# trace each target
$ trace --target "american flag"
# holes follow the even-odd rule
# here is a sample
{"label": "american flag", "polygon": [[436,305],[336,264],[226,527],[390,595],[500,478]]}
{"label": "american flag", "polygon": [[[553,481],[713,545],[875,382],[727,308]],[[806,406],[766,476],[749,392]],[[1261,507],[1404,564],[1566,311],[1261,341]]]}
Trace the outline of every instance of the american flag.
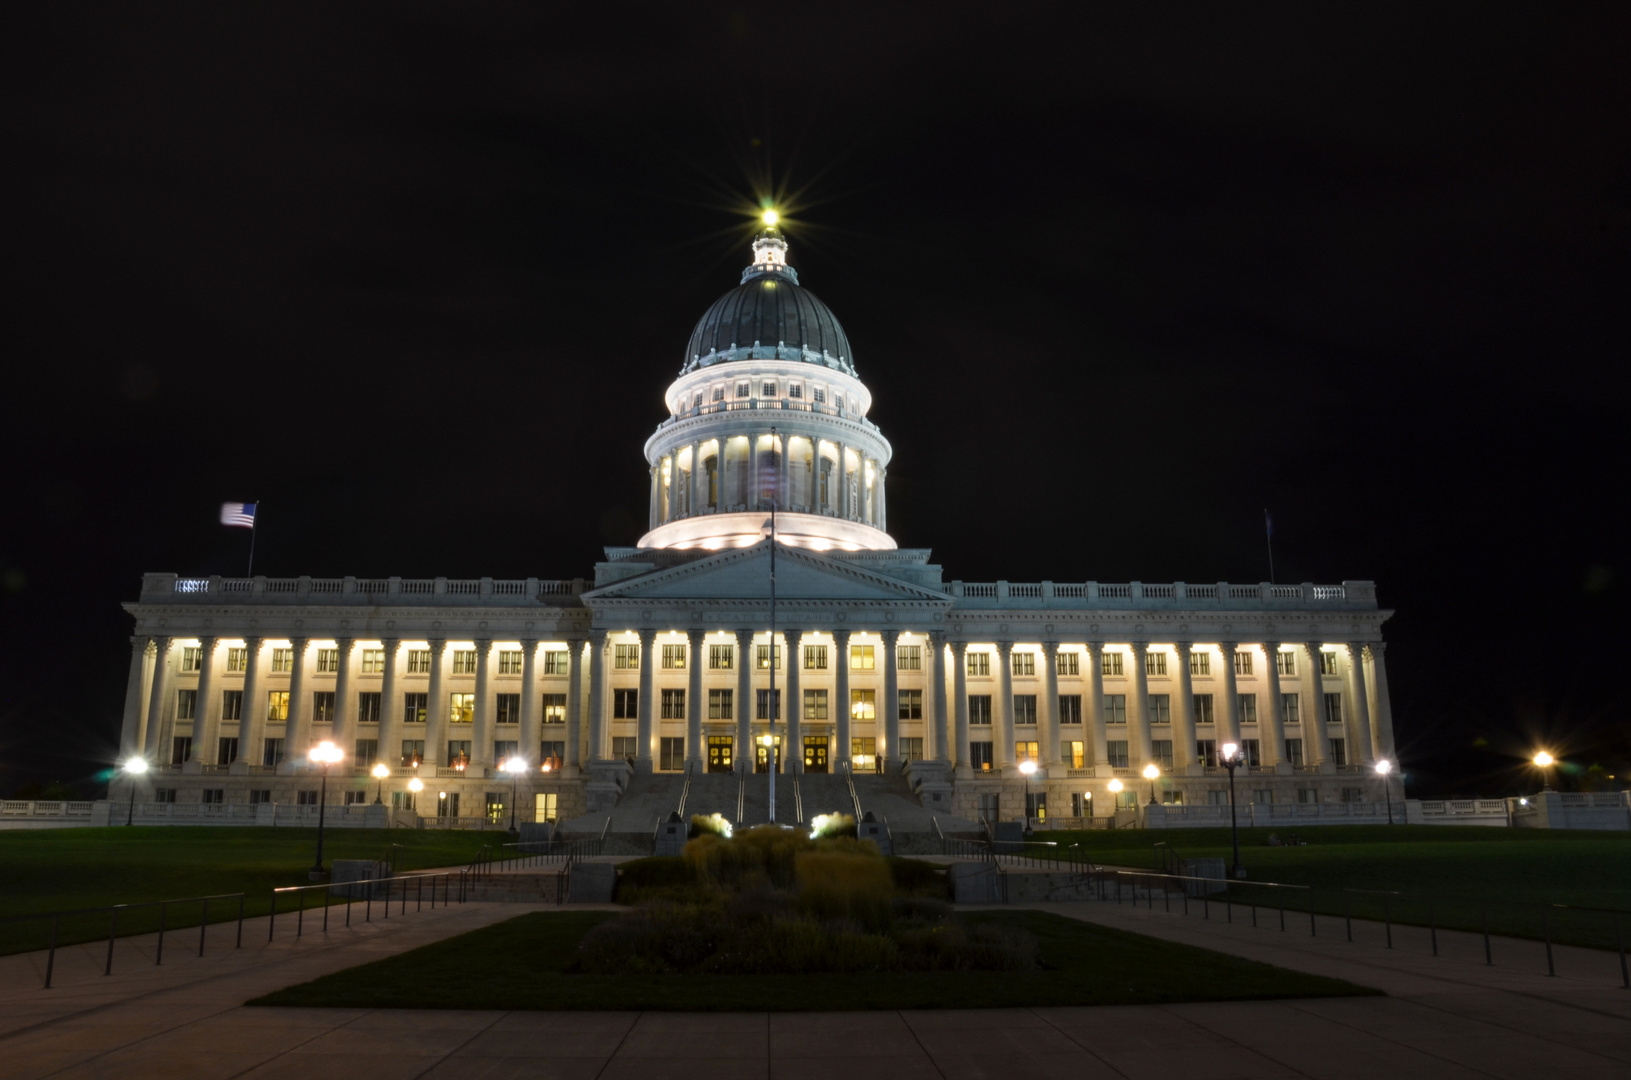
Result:
{"label": "american flag", "polygon": [[222,504],[220,518],[222,525],[254,528],[255,523],[256,503],[239,503],[229,502]]}

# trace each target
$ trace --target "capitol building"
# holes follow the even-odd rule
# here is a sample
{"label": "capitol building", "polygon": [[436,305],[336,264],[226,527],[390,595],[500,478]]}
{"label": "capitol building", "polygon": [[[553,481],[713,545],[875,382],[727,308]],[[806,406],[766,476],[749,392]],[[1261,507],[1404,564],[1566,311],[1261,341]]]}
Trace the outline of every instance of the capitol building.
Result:
{"label": "capitol building", "polygon": [[789,266],[786,238],[770,224],[752,242],[753,262],[697,323],[644,454],[649,470],[649,530],[630,547],[608,548],[590,578],[202,577],[147,573],[135,602],[120,756],[146,758],[147,774],[115,779],[109,798],[152,804],[315,805],[321,784],[307,751],[327,739],[345,754],[326,782],[331,805],[375,804],[449,825],[520,820],[566,821],[615,808],[630,792],[714,774],[883,774],[920,805],[958,820],[1084,822],[1144,804],[1221,805],[1230,797],[1220,747],[1242,747],[1235,798],[1249,804],[1381,802],[1373,764],[1395,754],[1382,625],[1374,584],[948,581],[928,549],[900,549],[888,531],[888,471],[895,449],[870,417],[873,402],[841,324]]}

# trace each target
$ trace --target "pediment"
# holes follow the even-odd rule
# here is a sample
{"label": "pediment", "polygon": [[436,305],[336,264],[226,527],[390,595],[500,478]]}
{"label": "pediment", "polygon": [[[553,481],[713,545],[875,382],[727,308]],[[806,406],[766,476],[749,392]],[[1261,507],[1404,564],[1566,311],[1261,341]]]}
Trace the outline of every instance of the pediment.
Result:
{"label": "pediment", "polygon": [[[684,600],[761,600],[768,597],[770,568],[769,540],[762,541],[748,548],[736,549],[686,564],[623,580],[585,594],[585,601],[623,599]],[[884,601],[951,602],[949,595],[865,570],[810,550],[780,546],[775,554],[776,593],[779,600]]]}

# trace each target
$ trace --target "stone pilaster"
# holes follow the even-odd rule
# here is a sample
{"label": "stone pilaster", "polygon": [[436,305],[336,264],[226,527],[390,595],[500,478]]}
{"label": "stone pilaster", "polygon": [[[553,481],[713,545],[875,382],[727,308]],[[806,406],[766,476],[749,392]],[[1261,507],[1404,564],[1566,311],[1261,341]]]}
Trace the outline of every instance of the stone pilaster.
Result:
{"label": "stone pilaster", "polygon": [[490,676],[490,662],[492,651],[492,639],[476,639],[475,644],[476,658],[475,713],[472,728],[472,742],[471,757],[467,774],[476,777],[484,776],[484,771],[495,766],[494,755],[494,726],[492,694]]}
{"label": "stone pilaster", "polygon": [[1215,705],[1214,721],[1220,750],[1225,743],[1239,743],[1241,736],[1238,721],[1238,685],[1235,667],[1237,647],[1235,642],[1221,642],[1219,648],[1222,669],[1218,674],[1222,691]]}
{"label": "stone pilaster", "polygon": [[397,680],[400,646],[400,638],[384,638],[381,642],[383,658],[379,720],[377,735],[379,746],[379,760],[395,771],[404,768],[400,744],[403,740],[403,706]]}
{"label": "stone pilaster", "polygon": [[997,645],[998,653],[997,687],[992,702],[992,717],[994,749],[994,769],[1005,774],[1013,772],[1017,766],[1015,743],[1015,730],[1012,691],[1012,641],[998,641]]}
{"label": "stone pilaster", "polygon": [[606,673],[607,631],[603,629],[592,629],[589,640],[590,674],[589,703],[589,757],[591,762],[608,760],[607,732],[609,725],[607,717]]}
{"label": "stone pilaster", "polygon": [[[577,777],[581,769],[582,720],[584,707],[583,698],[584,685],[583,670],[583,659],[586,643],[584,638],[575,637],[567,639],[569,672],[566,717],[566,750],[562,774],[567,777]],[[595,755],[591,746],[591,758]],[[537,692],[533,696],[537,702]]]}
{"label": "stone pilaster", "polygon": [[198,681],[193,726],[193,749],[191,760],[199,765],[215,765],[218,758],[219,718],[218,693],[216,687],[216,657],[218,640],[215,636],[200,637],[200,672]]}
{"label": "stone pilaster", "polygon": [[1193,645],[1189,642],[1179,642],[1174,645],[1177,671],[1172,674],[1176,690],[1172,706],[1173,776],[1201,775],[1203,770],[1196,757],[1196,738],[1192,676],[1190,668]]}
{"label": "stone pilaster", "polygon": [[335,688],[335,708],[331,738],[340,749],[345,752],[347,765],[358,764],[354,759],[356,731],[356,704],[352,687],[352,674],[356,641],[348,636],[336,640],[338,665]]}
{"label": "stone pilaster", "polygon": [[751,725],[754,710],[753,689],[753,631],[749,629],[736,629],[735,659],[737,670],[737,685],[734,696],[734,707],[736,719],[736,739],[734,759],[738,773],[752,773],[754,766],[754,750]]}
{"label": "stone pilaster", "polygon": [[929,633],[927,645],[931,660],[929,675],[932,692],[932,712],[934,736],[934,760],[943,764],[950,764],[952,760],[951,745],[951,734],[948,715],[945,663],[946,635],[942,630]]}
{"label": "stone pilaster", "polygon": [[[703,728],[706,706],[703,673],[706,656],[706,631],[702,628],[693,628],[688,631],[688,683],[686,709],[686,751],[685,760],[694,772],[700,773],[705,767]],[[701,452],[694,449],[693,454]]]}
{"label": "stone pilaster", "polygon": [[1107,777],[1114,774],[1108,761],[1107,730],[1103,707],[1102,665],[1104,650],[1104,642],[1087,642],[1082,661],[1086,666],[1083,672],[1084,686],[1083,700],[1084,724],[1090,742],[1091,762],[1096,777]]}
{"label": "stone pilaster", "polygon": [[655,628],[643,628],[639,630],[640,648],[640,664],[636,761],[635,766],[637,771],[647,773],[653,770],[655,739],[655,666],[654,647],[657,632]]}
{"label": "stone pilaster", "polygon": [[881,632],[885,681],[882,725],[875,725],[875,731],[882,730],[884,746],[878,747],[878,756],[886,771],[892,771],[900,762],[899,730],[898,648],[899,630],[886,629]]}
{"label": "stone pilaster", "polygon": [[1266,701],[1259,701],[1258,726],[1262,767],[1272,768],[1279,774],[1288,775],[1291,769],[1284,748],[1285,732],[1278,658],[1280,643],[1276,641],[1264,641],[1262,645],[1265,662],[1263,676]]}
{"label": "stone pilaster", "polygon": [[530,773],[537,774],[541,767],[541,692],[538,680],[537,665],[538,639],[524,638],[520,640],[522,660],[518,746],[518,756],[528,763]]}
{"label": "stone pilaster", "polygon": [[953,640],[951,644],[952,654],[954,693],[955,752],[954,756],[955,776],[966,779],[972,777],[969,705],[967,689],[967,641]]}
{"label": "stone pilaster", "polygon": [[848,629],[837,629],[833,631],[836,696],[832,711],[835,723],[836,753],[835,772],[839,763],[843,763],[844,771],[851,772],[853,763],[851,709],[849,675],[849,644],[851,633]]}
{"label": "stone pilaster", "polygon": [[1043,667],[1041,692],[1038,696],[1037,727],[1040,755],[1039,763],[1046,776],[1054,770],[1060,770],[1062,775],[1066,775],[1060,750],[1061,728],[1059,721],[1058,683],[1057,672],[1058,641],[1043,641],[1040,658]]}
{"label": "stone pilaster", "polygon": [[157,636],[152,639],[154,646],[154,665],[151,679],[147,718],[145,756],[151,764],[160,765],[169,764],[168,747],[163,746],[163,741],[171,675],[173,638],[166,636]]}
{"label": "stone pilaster", "polygon": [[1153,762],[1151,719],[1149,714],[1147,660],[1149,645],[1145,642],[1133,642],[1130,660],[1132,670],[1127,673],[1130,683],[1127,723],[1129,728],[1129,764],[1136,772]]}
{"label": "stone pilaster", "polygon": [[785,735],[783,760],[785,772],[803,772],[802,718],[803,710],[801,686],[802,632],[795,630],[785,631],[785,681],[786,687],[783,699],[782,715],[785,719]]}
{"label": "stone pilaster", "polygon": [[448,766],[448,754],[449,700],[444,688],[444,673],[447,640],[440,638],[429,639],[430,665],[427,700],[424,765],[429,768],[428,777],[435,778],[435,769]]}

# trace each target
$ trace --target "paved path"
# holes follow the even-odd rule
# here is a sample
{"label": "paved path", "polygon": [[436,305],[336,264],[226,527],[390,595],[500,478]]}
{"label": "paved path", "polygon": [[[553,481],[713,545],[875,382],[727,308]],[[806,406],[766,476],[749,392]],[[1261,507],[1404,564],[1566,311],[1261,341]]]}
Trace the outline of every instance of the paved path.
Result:
{"label": "paved path", "polygon": [[[32,957],[0,959],[0,1075],[12,1080],[50,1077],[187,1080],[290,1077],[298,1080],[541,1077],[844,1080],[989,1077],[1152,1078],[1305,1077],[1376,1080],[1570,1076],[1570,1080],[1621,1080],[1631,1074],[1631,995],[1604,977],[1604,954],[1561,950],[1557,979],[1526,963],[1488,968],[1451,940],[1440,959],[1410,948],[1385,949],[1358,923],[1360,944],[1347,944],[1337,920],[1318,937],[1091,902],[1037,905],[1059,913],[1386,989],[1386,998],[1123,1007],[848,1013],[558,1013],[246,1008],[239,1003],[261,993],[532,910],[521,905],[465,904],[330,933],[264,944],[264,919],[246,925],[246,949],[125,968],[110,978],[99,976],[98,953],[63,965],[63,988],[46,992],[26,976]],[[1516,961],[1527,944],[1496,939]]]}

